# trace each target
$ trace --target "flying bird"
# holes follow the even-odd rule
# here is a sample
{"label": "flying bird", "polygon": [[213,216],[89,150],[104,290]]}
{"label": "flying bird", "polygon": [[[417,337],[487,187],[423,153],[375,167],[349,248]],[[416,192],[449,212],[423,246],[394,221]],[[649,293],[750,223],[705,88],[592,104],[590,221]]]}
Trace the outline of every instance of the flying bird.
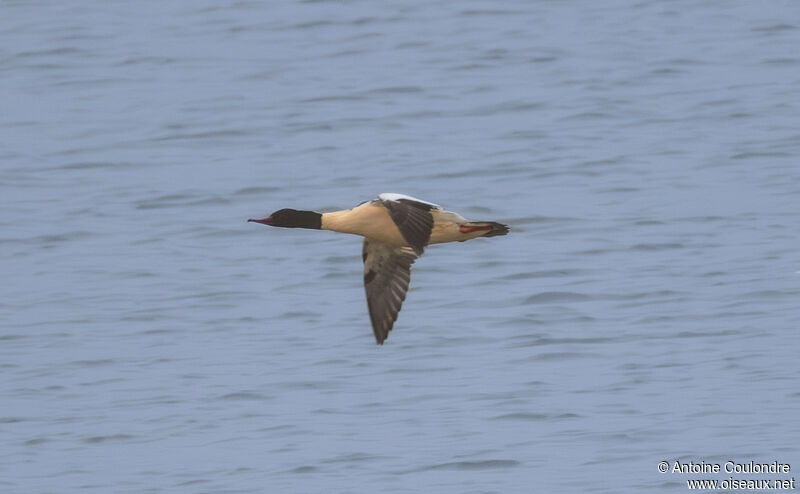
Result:
{"label": "flying bird", "polygon": [[276,227],[319,229],[364,236],[362,255],[364,266],[364,281],[368,308],[373,330],[377,343],[382,345],[392,328],[405,298],[410,279],[410,267],[429,244],[469,240],[475,238],[505,235],[510,231],[507,225],[491,221],[470,221],[456,213],[447,211],[435,204],[401,194],[383,193],[373,200],[365,202],[351,209],[326,213],[289,209],[281,209],[262,219],[249,219],[248,221]]}

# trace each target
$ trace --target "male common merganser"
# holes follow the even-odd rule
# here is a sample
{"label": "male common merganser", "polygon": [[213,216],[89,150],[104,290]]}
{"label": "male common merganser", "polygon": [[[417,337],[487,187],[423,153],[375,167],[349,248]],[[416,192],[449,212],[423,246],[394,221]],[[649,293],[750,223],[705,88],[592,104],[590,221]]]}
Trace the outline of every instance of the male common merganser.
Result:
{"label": "male common merganser", "polygon": [[474,238],[507,235],[509,227],[501,223],[486,221],[469,221],[458,214],[444,210],[440,206],[405,195],[392,193],[382,193],[377,199],[363,203],[352,209],[326,213],[281,209],[262,219],[251,219],[247,221],[278,227],[321,229],[364,236],[362,256],[364,264],[364,281],[369,312],[375,337],[378,344],[382,345],[397,318],[408,289],[410,278],[410,267],[423,252],[425,246],[430,244],[469,240]]}

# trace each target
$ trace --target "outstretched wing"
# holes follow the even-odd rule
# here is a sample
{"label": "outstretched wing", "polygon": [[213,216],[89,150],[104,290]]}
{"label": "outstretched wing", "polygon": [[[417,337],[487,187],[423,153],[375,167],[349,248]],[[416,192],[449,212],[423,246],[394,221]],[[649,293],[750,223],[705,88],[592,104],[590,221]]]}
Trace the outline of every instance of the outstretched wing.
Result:
{"label": "outstretched wing", "polygon": [[365,238],[362,253],[364,264],[364,282],[369,313],[374,333],[378,344],[383,344],[396,319],[406,295],[410,280],[410,268],[418,256],[410,247],[396,247]]}
{"label": "outstretched wing", "polygon": [[430,209],[439,208],[435,204],[429,203],[407,196],[383,193],[378,198],[386,208],[405,240],[418,256],[422,255],[424,248],[429,241],[434,222]]}

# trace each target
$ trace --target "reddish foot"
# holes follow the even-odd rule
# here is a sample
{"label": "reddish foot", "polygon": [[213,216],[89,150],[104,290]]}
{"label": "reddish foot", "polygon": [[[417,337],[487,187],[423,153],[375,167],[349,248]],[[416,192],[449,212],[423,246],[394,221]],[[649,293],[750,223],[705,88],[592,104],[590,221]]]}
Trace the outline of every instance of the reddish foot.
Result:
{"label": "reddish foot", "polygon": [[477,231],[491,230],[493,228],[489,225],[484,225],[486,226],[460,226],[458,230],[462,233],[469,233]]}

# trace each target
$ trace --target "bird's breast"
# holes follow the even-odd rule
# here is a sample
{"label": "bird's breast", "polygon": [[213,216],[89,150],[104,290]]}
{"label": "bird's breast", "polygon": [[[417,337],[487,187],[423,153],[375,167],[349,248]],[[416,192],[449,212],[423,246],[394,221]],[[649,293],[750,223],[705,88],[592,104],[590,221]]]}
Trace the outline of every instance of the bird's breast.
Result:
{"label": "bird's breast", "polygon": [[323,214],[321,228],[338,232],[360,235],[390,245],[401,246],[406,245],[405,240],[396,225],[391,218],[385,207],[371,203],[365,203],[353,209],[328,213]]}

